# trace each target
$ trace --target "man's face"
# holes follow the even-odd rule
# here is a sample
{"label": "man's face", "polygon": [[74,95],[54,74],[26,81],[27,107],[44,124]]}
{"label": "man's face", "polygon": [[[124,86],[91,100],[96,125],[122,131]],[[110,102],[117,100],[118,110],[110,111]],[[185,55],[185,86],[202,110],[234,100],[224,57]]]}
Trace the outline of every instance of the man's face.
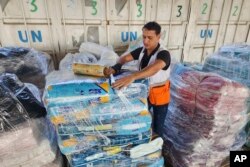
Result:
{"label": "man's face", "polygon": [[153,30],[148,30],[144,28],[142,31],[143,31],[143,43],[145,48],[149,50],[153,50],[158,44],[160,39],[160,34],[156,35],[156,32]]}

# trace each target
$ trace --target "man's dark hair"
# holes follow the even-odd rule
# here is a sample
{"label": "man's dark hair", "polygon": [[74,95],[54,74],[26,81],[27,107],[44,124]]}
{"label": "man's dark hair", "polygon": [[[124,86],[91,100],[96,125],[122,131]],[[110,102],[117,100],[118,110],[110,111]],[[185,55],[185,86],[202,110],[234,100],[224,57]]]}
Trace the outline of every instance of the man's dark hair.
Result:
{"label": "man's dark hair", "polygon": [[143,29],[152,30],[154,30],[157,36],[158,35],[161,33],[161,26],[156,22],[153,21],[151,22],[146,23],[143,27]]}

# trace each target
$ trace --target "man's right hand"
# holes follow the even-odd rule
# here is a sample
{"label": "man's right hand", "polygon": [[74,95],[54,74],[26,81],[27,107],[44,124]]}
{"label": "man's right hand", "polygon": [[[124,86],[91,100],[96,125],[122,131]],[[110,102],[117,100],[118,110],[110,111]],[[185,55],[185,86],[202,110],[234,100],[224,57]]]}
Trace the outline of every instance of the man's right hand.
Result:
{"label": "man's right hand", "polygon": [[111,74],[115,74],[116,71],[111,67],[105,67],[103,72],[105,77],[110,77]]}

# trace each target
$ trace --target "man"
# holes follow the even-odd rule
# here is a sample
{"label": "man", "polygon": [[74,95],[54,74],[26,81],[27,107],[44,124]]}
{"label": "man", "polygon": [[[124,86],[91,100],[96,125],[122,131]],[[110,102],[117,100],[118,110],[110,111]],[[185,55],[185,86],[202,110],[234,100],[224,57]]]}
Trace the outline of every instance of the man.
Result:
{"label": "man", "polygon": [[120,79],[115,81],[111,86],[116,89],[120,89],[129,85],[135,80],[145,78],[149,78],[149,83],[150,85],[148,102],[149,104],[149,109],[153,108],[153,131],[157,134],[162,137],[163,133],[164,121],[167,113],[169,100],[170,100],[170,84],[169,80],[170,68],[169,70],[171,60],[169,52],[162,47],[159,43],[161,30],[161,26],[155,22],[149,22],[145,24],[142,30],[143,34],[143,42],[144,46],[136,49],[130,53],[124,56],[119,59],[117,64],[111,67],[104,70],[104,74],[107,76],[119,72],[123,64],[135,60],[139,60],[138,67],[138,71],[131,74]]}

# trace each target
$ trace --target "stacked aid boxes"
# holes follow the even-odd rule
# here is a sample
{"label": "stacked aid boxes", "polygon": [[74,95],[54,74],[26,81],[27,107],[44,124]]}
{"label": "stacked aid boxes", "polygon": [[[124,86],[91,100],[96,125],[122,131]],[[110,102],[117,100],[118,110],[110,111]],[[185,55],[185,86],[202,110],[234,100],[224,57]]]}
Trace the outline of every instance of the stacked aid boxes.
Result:
{"label": "stacked aid boxes", "polygon": [[[141,144],[149,143],[151,138],[151,116],[148,110],[147,103],[147,85],[144,80],[132,84],[125,89],[118,92],[111,88],[109,79],[103,78],[98,78],[86,76],[78,76],[69,71],[58,71],[52,73],[47,77],[46,90],[43,98],[48,112],[48,117],[55,126],[57,130],[58,142],[61,152],[66,155],[71,166],[87,166],[91,165],[96,166],[121,165],[125,166],[138,165],[144,165],[163,166],[163,159],[161,156],[161,147],[152,152],[134,147]],[[148,153],[132,158],[128,153],[134,150],[132,154],[136,155],[143,152]],[[141,148],[148,148],[146,146]]]}

